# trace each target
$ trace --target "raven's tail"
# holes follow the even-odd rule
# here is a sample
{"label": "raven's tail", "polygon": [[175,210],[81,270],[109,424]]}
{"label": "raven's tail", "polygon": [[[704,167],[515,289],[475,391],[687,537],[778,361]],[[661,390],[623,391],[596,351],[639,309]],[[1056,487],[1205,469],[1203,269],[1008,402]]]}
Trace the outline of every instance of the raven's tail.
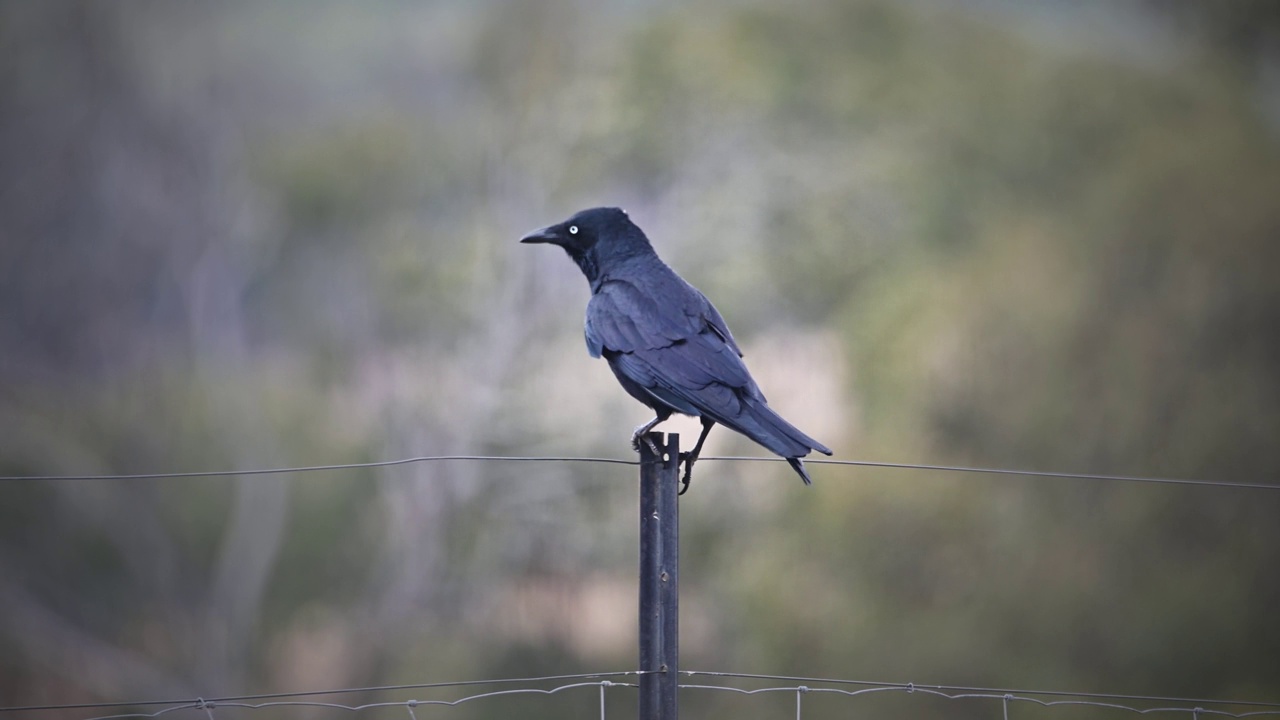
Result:
{"label": "raven's tail", "polygon": [[737,417],[727,421],[717,419],[723,424],[749,437],[776,454],[783,456],[808,486],[812,482],[800,459],[813,450],[829,455],[833,452],[824,445],[810,437],[789,423],[769,407],[761,398],[742,398],[742,411]]}
{"label": "raven's tail", "polygon": [[788,457],[787,461],[790,465],[800,476],[803,481],[806,485],[811,485],[812,481],[804,466],[802,461],[798,458],[794,458]]}

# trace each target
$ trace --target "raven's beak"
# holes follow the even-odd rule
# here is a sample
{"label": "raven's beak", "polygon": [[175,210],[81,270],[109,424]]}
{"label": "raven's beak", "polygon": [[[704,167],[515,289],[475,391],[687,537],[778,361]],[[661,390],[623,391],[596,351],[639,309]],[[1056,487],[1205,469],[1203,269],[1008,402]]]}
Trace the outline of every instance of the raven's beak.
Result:
{"label": "raven's beak", "polygon": [[528,244],[543,243],[560,244],[560,239],[558,235],[554,230],[554,226],[548,226],[548,227],[537,230],[530,233],[521,238],[520,242]]}

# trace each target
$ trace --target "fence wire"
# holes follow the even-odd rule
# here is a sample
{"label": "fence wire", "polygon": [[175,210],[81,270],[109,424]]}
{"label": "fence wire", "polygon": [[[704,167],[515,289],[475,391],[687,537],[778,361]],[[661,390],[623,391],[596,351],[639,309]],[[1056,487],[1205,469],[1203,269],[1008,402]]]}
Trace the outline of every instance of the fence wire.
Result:
{"label": "fence wire", "polygon": [[[293,708],[322,709],[375,716],[374,711],[398,711],[379,713],[376,717],[398,717],[418,720],[417,710],[430,707],[455,708],[464,704],[505,697],[554,695],[594,689],[576,716],[589,717],[597,713],[600,720],[608,720],[606,694],[638,689],[638,683],[607,679],[647,674],[638,670],[554,676],[341,689],[177,701],[143,700],[129,703],[79,704],[0,709],[0,713],[102,709],[164,705],[153,711],[127,711],[86,717],[85,720],[149,719],[170,716],[218,720],[224,710],[252,711]],[[830,678],[809,678],[709,671],[681,671],[682,678],[708,678],[705,682],[678,684],[682,694],[721,693],[749,697],[794,695],[795,720],[806,718],[806,698],[826,695],[850,700],[845,712],[867,709],[856,701],[885,693],[984,705],[991,718],[1001,720],[1017,719],[1019,705],[1043,708],[1085,708],[1126,712],[1139,715],[1168,716],[1197,720],[1201,717],[1247,718],[1252,717],[1280,717],[1280,703],[1135,695],[983,688]],[[449,700],[429,697],[350,704],[313,699],[320,695],[380,692],[410,689],[441,689],[501,684],[501,688]],[[773,681],[786,683],[752,688],[734,687],[729,680]],[[551,680],[573,680],[549,688],[532,686]]]}
{"label": "fence wire", "polygon": [[[122,720],[126,718],[191,717],[220,720],[219,710],[233,709],[249,711],[290,708],[327,709],[355,714],[394,710],[405,715],[384,715],[418,720],[415,710],[427,707],[455,707],[474,702],[512,696],[548,696],[595,688],[591,706],[602,720],[606,719],[606,693],[638,689],[638,683],[610,679],[645,675],[641,670],[522,678],[430,683],[178,700],[145,700],[13,707],[0,707],[0,716],[22,712],[35,719],[48,712],[120,710],[109,714],[86,716],[84,720]],[[707,678],[704,682],[678,684],[683,694],[719,693],[744,696],[793,695],[796,720],[805,718],[805,697],[826,695],[851,699],[850,711],[857,710],[855,699],[887,694],[903,694],[958,702],[990,704],[991,718],[1015,719],[1018,704],[1043,708],[1087,707],[1146,715],[1170,715],[1198,720],[1201,716],[1239,717],[1280,717],[1280,702],[1273,702],[985,688],[703,671],[681,671],[682,678]],[[637,460],[588,457],[447,455],[412,457],[384,461],[239,470],[192,471],[105,475],[0,476],[0,481],[84,481],[272,475],[387,467],[440,461],[595,463],[638,466]],[[833,459],[811,459],[810,464],[989,475],[1175,485],[1258,490],[1280,490],[1280,484],[1096,474]],[[501,687],[453,699],[430,698],[347,704],[316,699],[320,696],[414,690],[434,690],[481,686]],[[742,462],[783,462],[779,457],[706,456],[701,461]],[[755,688],[735,687],[729,680],[775,683]],[[563,683],[552,687],[536,687],[553,682]],[[136,708],[158,708],[151,712]]]}
{"label": "fence wire", "polygon": [[[441,455],[412,457],[381,461],[236,470],[187,471],[123,474],[47,475],[24,475],[0,476],[0,482],[45,481],[89,481],[216,477],[308,473],[357,469],[380,468],[430,462],[455,461],[504,462],[556,462],[639,466],[639,460],[593,457]],[[938,473],[974,474],[1036,478],[1045,478],[1261,490],[1280,490],[1280,482],[1268,483],[1069,472],[876,461],[811,458],[805,460],[806,464],[842,467],[859,467],[902,470],[914,470]],[[745,462],[785,462],[786,458],[754,456],[703,456],[698,461]]]}
{"label": "fence wire", "polygon": [[599,715],[602,720],[606,719],[605,690],[614,687],[639,687],[633,683],[618,683],[607,680],[598,681],[570,683],[551,688],[519,687],[474,694],[452,700],[434,699],[412,699],[400,701],[385,701],[353,705],[315,700],[278,700],[255,703],[232,700],[206,700],[198,698],[192,702],[166,707],[154,712],[138,712],[96,716],[87,720],[115,720],[155,718],[186,710],[200,711],[209,720],[217,720],[216,710],[223,709],[258,710],[292,708],[319,708],[357,713],[378,709],[399,708],[406,710],[410,720],[417,720],[415,709],[434,706],[455,707],[478,700],[524,695],[553,695],[567,691],[585,688],[599,688]]}
{"label": "fence wire", "polygon": [[[317,696],[416,690],[433,690],[491,685],[532,685],[536,683],[549,683],[554,681],[633,677],[649,674],[644,671],[607,671],[597,672],[514,678],[450,681],[340,688],[287,692],[279,692],[203,698],[159,699],[92,703],[35,705],[8,707],[0,707],[0,714],[22,711],[39,711],[136,707],[165,705],[170,707],[166,711],[218,704],[247,703],[254,701],[292,700]],[[154,717],[156,713],[129,716]]]}
{"label": "fence wire", "polygon": [[[681,675],[706,677],[721,680],[734,679],[791,683],[757,688],[741,688],[723,684],[680,684],[682,690],[704,690],[734,693],[749,696],[767,694],[795,694],[796,720],[803,718],[803,698],[811,694],[828,694],[849,697],[857,697],[888,693],[896,693],[961,701],[999,701],[1000,718],[1010,720],[1010,706],[1020,703],[1050,708],[1075,706],[1124,711],[1142,715],[1168,713],[1196,718],[1202,715],[1240,718],[1258,716],[1280,716],[1280,702],[1268,702],[1107,693],[993,688],[942,685],[924,685],[907,682],[884,682],[849,679],[787,676],[709,671],[681,671]],[[1228,711],[1224,707],[1255,708],[1238,712]],[[858,686],[853,689],[829,685]],[[1146,703],[1150,707],[1141,707],[1132,703]]]}

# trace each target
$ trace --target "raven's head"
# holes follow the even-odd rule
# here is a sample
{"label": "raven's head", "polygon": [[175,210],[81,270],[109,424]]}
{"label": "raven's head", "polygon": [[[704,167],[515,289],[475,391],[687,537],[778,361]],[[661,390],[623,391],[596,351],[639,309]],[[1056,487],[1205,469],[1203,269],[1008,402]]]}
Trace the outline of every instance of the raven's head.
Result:
{"label": "raven's head", "polygon": [[521,239],[521,243],[546,243],[561,246],[579,266],[593,284],[602,272],[608,272],[615,262],[643,253],[652,253],[652,249],[643,232],[630,220],[625,211],[615,207],[600,207],[580,211],[563,222],[545,227],[528,234]]}
{"label": "raven's head", "polygon": [[634,227],[623,209],[612,207],[600,207],[580,211],[564,222],[548,226],[530,233],[521,239],[521,243],[548,243],[561,246],[571,253],[582,252],[592,248],[603,239],[609,241],[615,236],[627,235],[629,230]]}

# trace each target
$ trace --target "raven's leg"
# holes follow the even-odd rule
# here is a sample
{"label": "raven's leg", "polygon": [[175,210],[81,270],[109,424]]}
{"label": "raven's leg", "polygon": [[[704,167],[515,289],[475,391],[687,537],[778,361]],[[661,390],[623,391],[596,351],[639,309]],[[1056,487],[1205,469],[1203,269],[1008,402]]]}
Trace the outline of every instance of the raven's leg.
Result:
{"label": "raven's leg", "polygon": [[633,434],[632,441],[632,447],[637,453],[640,452],[640,445],[642,438],[648,445],[651,451],[656,455],[661,455],[656,446],[645,436],[655,426],[669,418],[670,411],[665,412],[658,410],[654,419],[636,428]]}
{"label": "raven's leg", "polygon": [[702,430],[700,436],[693,449],[687,453],[682,453],[682,459],[685,463],[685,473],[682,483],[682,488],[678,494],[682,495],[690,488],[692,468],[698,458],[704,442],[715,422],[715,421],[704,416],[701,418],[702,426]]}

